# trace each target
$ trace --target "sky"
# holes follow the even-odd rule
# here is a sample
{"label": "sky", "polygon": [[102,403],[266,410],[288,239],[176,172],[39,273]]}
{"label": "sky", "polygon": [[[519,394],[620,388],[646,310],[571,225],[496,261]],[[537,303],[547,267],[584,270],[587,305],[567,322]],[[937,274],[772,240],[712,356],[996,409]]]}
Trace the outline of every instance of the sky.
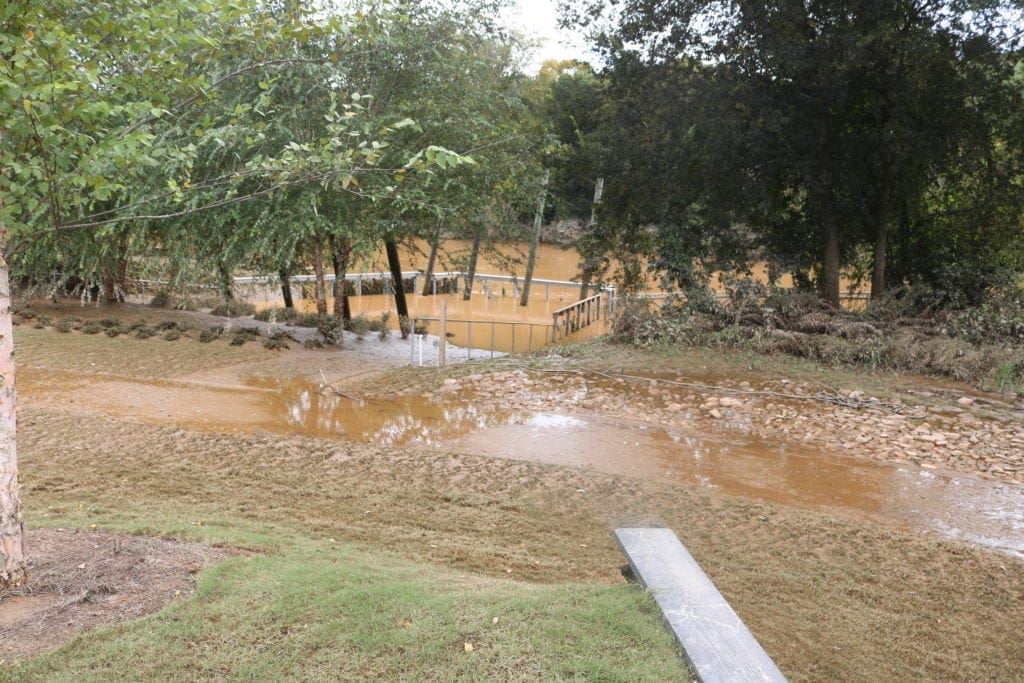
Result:
{"label": "sky", "polygon": [[586,42],[579,31],[568,32],[558,28],[557,0],[517,0],[515,8],[506,14],[509,26],[520,30],[528,37],[538,42],[539,46],[534,57],[528,64],[528,71],[534,74],[545,60],[580,59],[593,62],[593,57],[588,54]]}

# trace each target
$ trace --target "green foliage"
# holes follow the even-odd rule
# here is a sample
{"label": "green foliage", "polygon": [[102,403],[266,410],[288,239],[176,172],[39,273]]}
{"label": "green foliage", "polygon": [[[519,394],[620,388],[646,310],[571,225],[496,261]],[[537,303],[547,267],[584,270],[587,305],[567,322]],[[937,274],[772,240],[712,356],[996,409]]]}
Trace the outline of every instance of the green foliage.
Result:
{"label": "green foliage", "polygon": [[211,310],[211,314],[217,316],[230,317],[234,318],[254,315],[256,311],[254,305],[248,302],[236,300],[232,300],[219,304]]}
{"label": "green foliage", "polygon": [[368,320],[368,331],[376,332],[380,340],[384,341],[389,338],[391,331],[390,324],[391,312],[383,312],[378,319]]}
{"label": "green foliage", "polygon": [[104,331],[104,327],[97,321],[89,321],[83,325],[82,332],[85,334],[97,334]]}
{"label": "green foliage", "polygon": [[372,324],[365,314],[360,314],[346,322],[346,329],[356,335],[357,339],[362,340],[365,338],[366,334],[370,332],[372,328]]}
{"label": "green foliage", "polygon": [[287,337],[278,337],[269,337],[263,341],[263,347],[270,350],[285,350],[289,348]]}
{"label": "green foliage", "polygon": [[264,322],[291,323],[295,322],[300,315],[296,309],[292,308],[271,307],[258,312],[254,315],[254,319]]}
{"label": "green foliage", "polygon": [[339,318],[329,315],[321,315],[315,317],[315,327],[321,335],[325,344],[334,345],[341,341],[343,329],[343,323]]}
{"label": "green foliage", "polygon": [[608,63],[601,99],[603,117],[588,144],[607,182],[600,218],[580,246],[586,260],[623,252],[643,254],[684,290],[701,282],[700,269],[745,268],[748,260],[768,258],[774,276],[790,270],[798,281],[812,279],[833,304],[838,304],[840,269],[877,250],[876,261],[861,270],[871,273],[876,295],[889,285],[924,284],[974,306],[992,288],[1016,279],[1024,269],[1020,254],[1024,200],[1024,92],[1012,25],[1021,18],[1019,6],[1007,0],[987,4],[983,10],[967,0],[937,4],[914,0],[855,2],[845,0],[789,5],[672,0],[660,4],[634,0],[612,5],[580,0],[569,3],[568,18],[611,29],[598,39]]}
{"label": "green foliage", "polygon": [[234,330],[231,334],[229,344],[233,346],[240,346],[249,341],[253,341],[260,338],[260,333],[257,327],[241,327]]}
{"label": "green foliage", "polygon": [[225,330],[223,326],[212,326],[202,330],[198,337],[198,341],[205,343],[211,342],[223,336]]}

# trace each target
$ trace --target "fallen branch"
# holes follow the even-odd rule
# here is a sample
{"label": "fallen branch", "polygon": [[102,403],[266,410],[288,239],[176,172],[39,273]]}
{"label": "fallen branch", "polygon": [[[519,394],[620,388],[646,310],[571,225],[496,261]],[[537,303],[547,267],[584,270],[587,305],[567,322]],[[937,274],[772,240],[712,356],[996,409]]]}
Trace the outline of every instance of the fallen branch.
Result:
{"label": "fallen branch", "polygon": [[321,387],[320,388],[322,392],[325,389],[329,389],[335,394],[361,404],[363,401],[357,397],[355,397],[342,391],[329,382],[321,369],[318,369],[322,379]]}

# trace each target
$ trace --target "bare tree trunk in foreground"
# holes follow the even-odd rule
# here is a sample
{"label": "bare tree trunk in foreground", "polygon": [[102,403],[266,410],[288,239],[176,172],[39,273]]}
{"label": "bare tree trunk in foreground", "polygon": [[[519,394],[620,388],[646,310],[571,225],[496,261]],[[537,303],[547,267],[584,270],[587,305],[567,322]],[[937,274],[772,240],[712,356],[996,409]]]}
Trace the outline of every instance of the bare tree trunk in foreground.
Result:
{"label": "bare tree trunk in foreground", "polygon": [[14,348],[9,271],[6,255],[7,239],[7,229],[0,224],[0,590],[21,586],[27,582],[27,568],[24,553],[24,529],[20,504],[16,450],[16,408]]}

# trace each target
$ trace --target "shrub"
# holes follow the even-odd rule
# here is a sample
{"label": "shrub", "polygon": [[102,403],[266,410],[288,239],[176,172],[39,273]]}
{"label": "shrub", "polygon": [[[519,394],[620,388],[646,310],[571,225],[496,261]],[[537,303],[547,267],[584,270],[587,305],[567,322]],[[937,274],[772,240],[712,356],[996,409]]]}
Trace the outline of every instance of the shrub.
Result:
{"label": "shrub", "polygon": [[162,308],[169,308],[172,304],[172,297],[169,291],[165,290],[160,290],[154,295],[149,304],[151,307]]}
{"label": "shrub", "polygon": [[155,330],[151,328],[146,326],[142,326],[135,329],[135,334],[134,336],[138,339],[146,339],[155,336],[156,332]]}
{"label": "shrub", "polygon": [[258,329],[253,327],[245,327],[243,328],[239,328],[233,332],[229,344],[233,346],[241,346],[247,342],[260,338],[260,333]]}
{"label": "shrub", "polygon": [[207,328],[201,331],[198,337],[198,340],[203,343],[208,343],[219,338],[224,334],[225,327],[218,325]]}
{"label": "shrub", "polygon": [[288,349],[289,347],[287,342],[287,338],[277,337],[269,337],[263,341],[263,347],[267,349],[274,350]]}
{"label": "shrub", "polygon": [[227,317],[239,317],[250,316],[255,313],[255,309],[254,305],[248,302],[240,301],[226,301],[212,308],[211,313],[213,315]]}
{"label": "shrub", "polygon": [[330,345],[336,344],[342,339],[343,326],[341,320],[331,315],[317,316],[316,323],[316,327],[323,338],[324,343]]}
{"label": "shrub", "polygon": [[263,322],[272,322],[293,323],[300,315],[295,308],[273,307],[257,312],[254,316],[255,319]]}
{"label": "shrub", "polygon": [[368,332],[371,330],[371,322],[363,313],[347,321],[347,329],[355,334],[358,340],[363,340]]}
{"label": "shrub", "polygon": [[55,326],[55,330],[62,333],[66,333],[70,332],[73,328],[73,323],[69,319],[65,318],[58,321]]}
{"label": "shrub", "polygon": [[377,332],[378,338],[382,341],[388,340],[391,331],[389,323],[392,315],[391,312],[385,312],[377,319],[368,321],[369,331]]}
{"label": "shrub", "polygon": [[171,329],[162,336],[165,341],[174,341],[178,340],[181,336],[181,332],[176,329]]}
{"label": "shrub", "polygon": [[318,339],[311,338],[304,341],[303,344],[304,348],[309,349],[320,349],[324,348],[323,342]]}
{"label": "shrub", "polygon": [[113,338],[116,337],[125,332],[125,329],[119,325],[114,326],[106,327],[105,332],[106,336]]}
{"label": "shrub", "polygon": [[165,320],[160,322],[155,325],[155,329],[158,331],[166,331],[173,330],[182,331],[186,328],[175,321],[171,320]]}
{"label": "shrub", "polygon": [[103,331],[103,326],[97,321],[89,321],[83,325],[82,332],[85,334],[97,334]]}

